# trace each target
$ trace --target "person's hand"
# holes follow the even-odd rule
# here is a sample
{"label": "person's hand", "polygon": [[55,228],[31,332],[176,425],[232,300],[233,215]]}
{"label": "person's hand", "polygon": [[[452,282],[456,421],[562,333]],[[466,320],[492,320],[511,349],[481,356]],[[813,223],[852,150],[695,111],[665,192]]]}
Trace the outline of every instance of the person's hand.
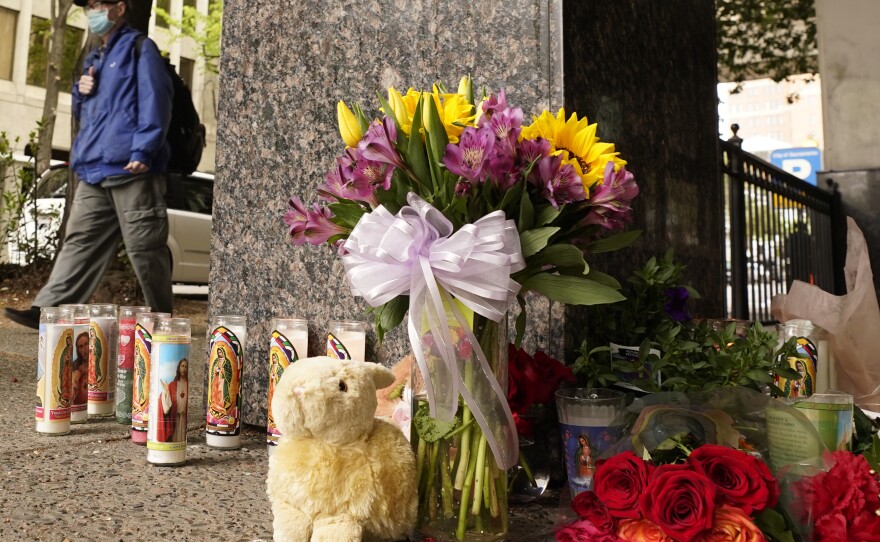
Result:
{"label": "person's hand", "polygon": [[135,175],[145,173],[149,171],[149,166],[138,161],[130,161],[123,169]]}
{"label": "person's hand", "polygon": [[89,67],[88,75],[82,75],[80,78],[78,87],[79,89],[79,93],[86,96],[90,95],[94,87],[95,80],[94,75],[95,71],[94,66]]}

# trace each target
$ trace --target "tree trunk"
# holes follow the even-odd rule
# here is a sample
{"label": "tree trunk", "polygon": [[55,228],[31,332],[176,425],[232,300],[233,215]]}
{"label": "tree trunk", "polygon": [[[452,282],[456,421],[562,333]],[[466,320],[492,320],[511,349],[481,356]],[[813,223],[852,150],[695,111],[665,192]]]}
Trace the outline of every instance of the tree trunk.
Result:
{"label": "tree trunk", "polygon": [[60,69],[64,47],[64,39],[66,31],[66,20],[72,4],[72,0],[51,0],[50,5],[51,20],[52,28],[47,61],[46,78],[46,91],[40,128],[38,136],[38,146],[36,158],[37,171],[39,175],[49,167],[52,150],[52,142],[56,120],[60,77]]}

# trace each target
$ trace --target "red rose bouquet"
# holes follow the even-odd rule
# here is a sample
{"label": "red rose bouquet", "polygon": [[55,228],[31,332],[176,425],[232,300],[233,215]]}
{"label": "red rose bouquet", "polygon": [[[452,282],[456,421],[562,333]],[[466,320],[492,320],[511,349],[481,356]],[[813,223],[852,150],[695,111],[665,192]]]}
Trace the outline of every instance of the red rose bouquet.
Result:
{"label": "red rose bouquet", "polygon": [[784,517],[773,511],[779,500],[780,487],[767,466],[759,459],[745,452],[719,445],[705,444],[695,449],[683,463],[656,466],[630,452],[620,453],[599,464],[594,480],[594,491],[582,493],[575,497],[572,507],[580,519],[556,531],[558,540],[609,540],[625,542],[650,541],[749,542],[767,540],[760,526],[767,522],[775,522],[772,539],[790,537],[791,533],[778,527],[778,522],[785,524]]}
{"label": "red rose bouquet", "polygon": [[512,344],[509,345],[508,388],[507,397],[518,432],[522,437],[531,437],[533,433],[532,423],[526,413],[533,404],[553,404],[555,392],[565,380],[571,384],[576,381],[572,370],[557,360],[540,351],[531,357],[524,349],[518,349]]}

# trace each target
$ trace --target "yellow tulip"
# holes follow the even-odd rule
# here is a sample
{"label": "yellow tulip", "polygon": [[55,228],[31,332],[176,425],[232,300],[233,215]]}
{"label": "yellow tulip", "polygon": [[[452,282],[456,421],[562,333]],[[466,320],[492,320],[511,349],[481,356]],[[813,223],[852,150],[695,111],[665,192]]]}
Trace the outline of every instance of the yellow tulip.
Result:
{"label": "yellow tulip", "polygon": [[355,148],[363,136],[359,122],[354,114],[343,101],[339,101],[337,105],[337,117],[340,134],[347,147]]}
{"label": "yellow tulip", "polygon": [[466,75],[461,78],[458,87],[457,93],[467,98],[471,97],[473,93],[472,82],[470,75]]}
{"label": "yellow tulip", "polygon": [[[388,103],[391,107],[392,113],[401,127],[409,125],[411,126],[411,119],[404,104],[401,94],[394,88],[390,87],[388,90]],[[407,129],[403,130],[408,133]]]}

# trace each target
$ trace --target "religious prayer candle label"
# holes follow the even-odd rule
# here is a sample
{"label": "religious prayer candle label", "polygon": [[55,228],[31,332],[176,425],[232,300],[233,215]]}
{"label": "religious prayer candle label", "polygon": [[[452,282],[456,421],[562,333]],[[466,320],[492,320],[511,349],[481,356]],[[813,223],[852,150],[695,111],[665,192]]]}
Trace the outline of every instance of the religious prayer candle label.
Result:
{"label": "religious prayer candle label", "polygon": [[[606,425],[578,425],[560,424],[562,439],[564,464],[571,488],[577,493],[592,490],[592,483],[596,468],[596,459],[619,437],[619,428],[615,426],[608,426],[607,421],[595,420]],[[590,422],[586,418],[585,423]]]}
{"label": "religious prayer candle label", "polygon": [[277,427],[274,418],[272,407],[272,401],[274,394],[275,388],[281,377],[285,369],[292,363],[298,360],[298,353],[290,341],[281,333],[276,330],[273,330],[270,341],[269,358],[270,356],[269,373],[268,406],[267,437],[267,444],[273,446],[277,445],[281,435],[280,431]]}
{"label": "religious prayer candle label", "polygon": [[109,357],[111,352],[110,345],[116,338],[116,318],[94,317],[90,320],[89,331],[89,366],[88,401],[94,403],[101,403],[112,402],[114,393],[110,388],[110,370]]}
{"label": "religious prayer candle label", "polygon": [[133,352],[134,354],[132,392],[132,423],[131,428],[135,431],[146,432],[148,428],[149,410],[150,361],[152,338],[150,332],[138,323],[135,327]]}
{"label": "religious prayer candle label", "polygon": [[39,343],[37,373],[37,392],[36,421],[51,424],[55,422],[70,423],[70,407],[72,398],[71,369],[74,352],[73,333],[71,324],[41,323],[39,327]]}
{"label": "religious prayer candle label", "polygon": [[72,368],[72,391],[71,412],[87,412],[89,372],[89,317],[76,318],[73,328],[73,333],[75,350],[74,355],[74,360]]}
{"label": "religious prayer candle label", "polygon": [[[612,342],[610,345],[610,355],[612,362],[633,368],[628,371],[614,370],[619,381],[615,385],[636,391],[643,392],[645,391],[638,387],[633,383],[638,380],[644,380],[648,378],[652,371],[652,365],[647,361],[640,367],[639,361],[640,357],[640,346],[623,346]],[[661,353],[656,349],[650,349],[648,354],[653,354],[660,357]],[[657,380],[658,386],[662,381],[658,373]]]}
{"label": "religious prayer candle label", "polygon": [[130,423],[132,414],[132,389],[134,358],[135,328],[136,324],[135,317],[119,319],[119,345],[116,388],[116,416],[120,423]]}
{"label": "religious prayer candle label", "polygon": [[327,356],[330,357],[341,360],[348,360],[352,359],[351,355],[343,343],[332,333],[329,333],[327,341]]}
{"label": "religious prayer candle label", "polygon": [[782,391],[783,397],[794,399],[808,398],[816,392],[816,377],[818,368],[818,350],[816,346],[808,337],[798,337],[796,343],[797,348],[796,355],[788,358],[789,366],[800,374],[800,378],[790,380],[776,375],[774,380],[777,387]]}
{"label": "religious prayer candle label", "polygon": [[223,436],[234,436],[240,434],[240,418],[242,403],[242,397],[240,391],[242,372],[242,346],[237,336],[227,327],[219,326],[210,335],[208,389],[208,403],[206,433],[214,435]]}
{"label": "religious prayer candle label", "polygon": [[149,405],[148,450],[169,451],[180,451],[186,449],[186,438],[188,399],[188,359],[190,355],[190,337],[183,335],[157,335],[153,335],[153,347],[151,363]]}

